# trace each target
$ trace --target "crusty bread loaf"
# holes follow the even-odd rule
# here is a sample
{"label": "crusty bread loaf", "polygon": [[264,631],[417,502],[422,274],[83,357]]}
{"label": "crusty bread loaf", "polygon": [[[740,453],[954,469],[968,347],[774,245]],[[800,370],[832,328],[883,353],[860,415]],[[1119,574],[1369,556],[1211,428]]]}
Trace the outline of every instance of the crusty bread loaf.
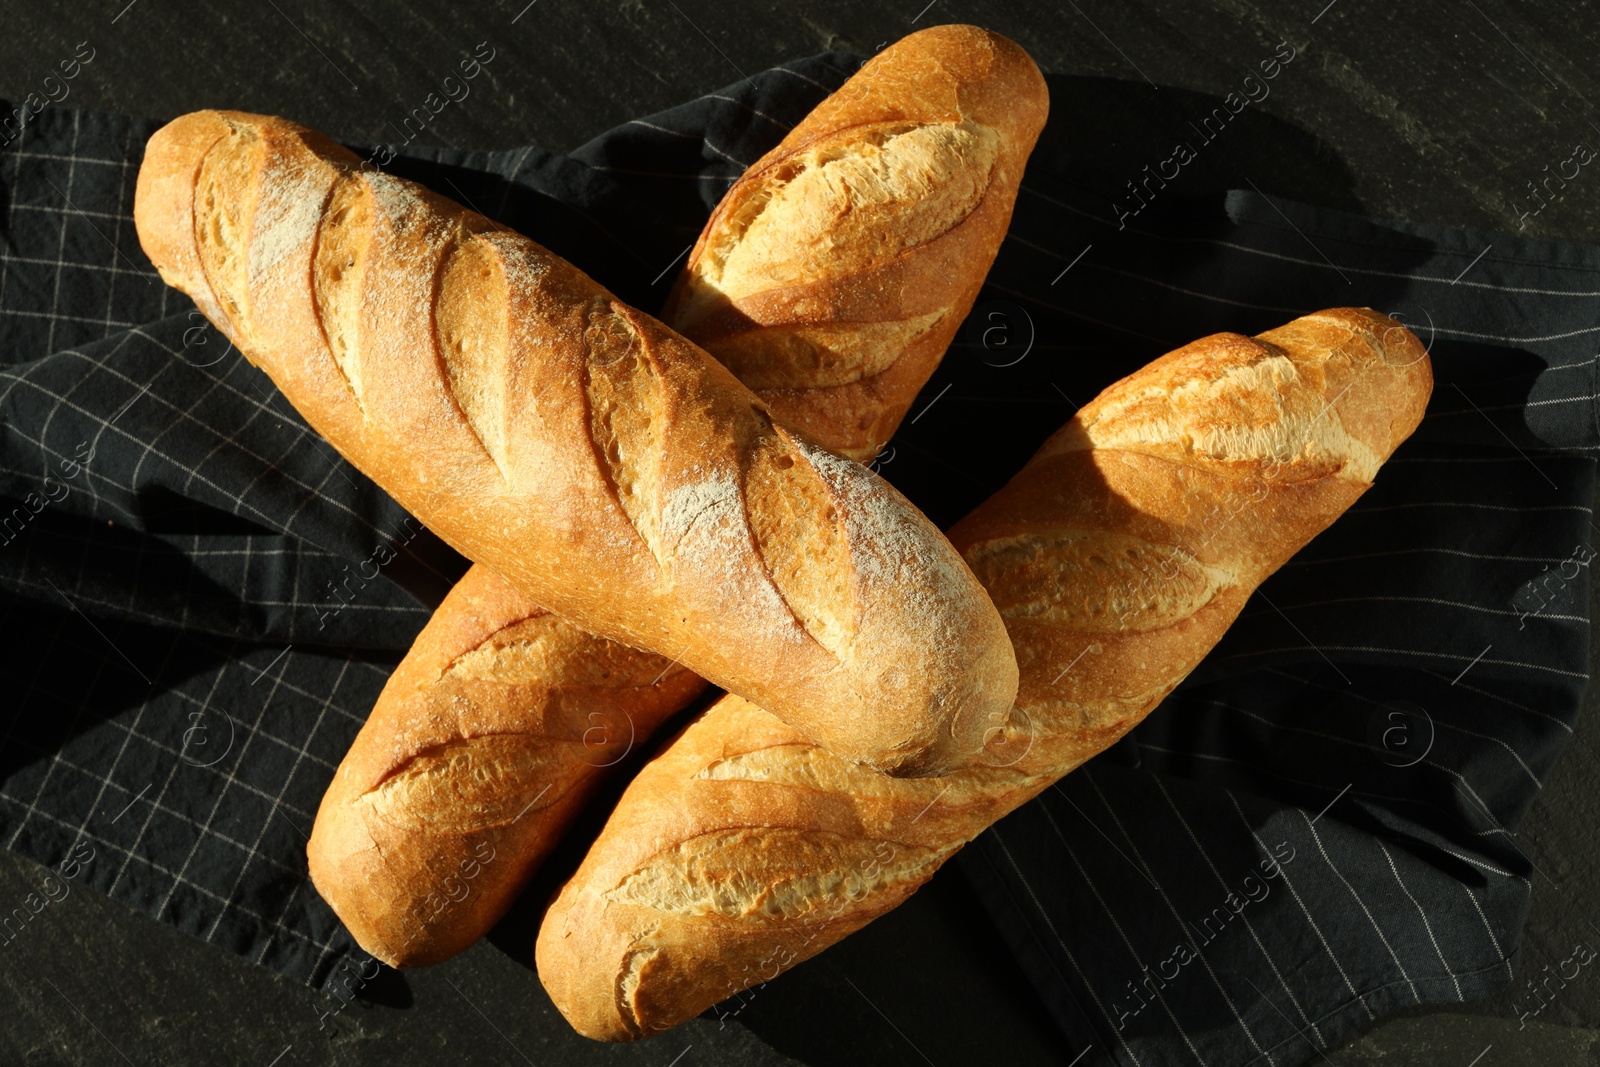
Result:
{"label": "crusty bread loaf", "polygon": [[1048,92],[1038,69],[1023,49],[1004,37],[974,26],[946,25],[915,32],[878,54],[745,173],[719,204],[693,250],[663,316],[724,363],[766,402],[779,422],[812,436],[841,454],[866,462],[889,439],[969,311],[1005,236],[1025,164],[1047,117]]}
{"label": "crusty bread loaf", "polygon": [[186,292],[285,393],[317,431],[448,543],[560,616],[596,634],[666,655],[727,689],[748,695],[826,748],[895,773],[935,773],[979,750],[986,723],[1015,697],[1015,663],[1000,617],[949,543],[909,502],[875,475],[775,425],[763,404],[707,354],[534,243],[415,185],[359,169],[356,156],[292,122],[233,112],[200,112],[177,119],[152,137],[139,175],[135,212],[141,243],[166,280]]}
{"label": "crusty bread loaf", "polygon": [[[872,284],[892,259],[925,260],[937,269],[939,286],[914,295],[919,302],[942,301],[938,324],[903,341],[900,296],[863,318],[862,303],[820,297],[801,323],[747,323],[731,336],[715,315],[677,321],[694,301],[674,300],[663,320],[696,343],[713,343],[746,385],[758,385],[778,421],[802,410],[811,440],[832,451],[869,459],[891,436],[910,398],[929,374],[997,252],[1025,158],[1044,118],[1043,84],[1014,45],[972,27],[944,27],[914,34],[883,52],[834,95],[849,107],[827,106],[788,138],[795,147],[771,154],[730,190],[704,230],[701,250],[736,248],[734,274],[778,243],[786,255],[803,249],[807,279],[793,294]],[[581,720],[556,717],[556,735],[539,740],[553,700],[576,684],[568,672],[624,655],[608,640],[562,629],[563,654],[544,677],[528,655],[478,660],[469,685],[444,665],[485,641],[504,642],[541,609],[482,565],[475,565],[437,612],[381,696],[319,811],[308,849],[313,883],[366,951],[395,967],[435,963],[467,947],[497,921],[572,820],[578,801],[605,772],[605,762],[572,741]],[[627,715],[628,737],[642,742],[656,724],[699,692],[682,671],[679,684],[649,692],[623,688],[614,716]],[[951,93],[960,112],[908,125],[903,119],[909,96]],[[840,197],[866,180],[852,207],[853,228],[816,227],[817,211],[838,211]],[[955,66],[921,87],[906,78],[907,65],[941,61],[968,44]],[[506,828],[495,802],[550,791],[555,780],[560,787]],[[450,779],[472,775],[480,762],[491,762],[495,772],[465,800],[456,799]],[[707,252],[693,257],[682,279],[705,302],[703,279],[716,257]],[[407,758],[410,803],[379,800]],[[503,759],[507,734],[538,750],[540,759]],[[755,238],[740,209],[758,195],[768,198]],[[582,687],[583,707],[602,716],[606,690]],[[470,848],[489,848],[497,861],[479,865]],[[902,237],[891,257],[879,231]],[[639,653],[641,671],[655,676],[654,657]],[[881,368],[867,376],[852,360],[869,360]],[[777,180],[773,164],[781,158],[787,177]],[[439,746],[449,746],[450,759],[433,758]],[[469,885],[457,865],[475,870]]]}
{"label": "crusty bread loaf", "polygon": [[664,657],[631,649],[584,632],[536,606],[481,566],[456,585],[389,680],[374,715],[360,733],[323,798],[307,849],[311,879],[368,953],[392,965],[436,963],[468,947],[500,918],[607,768],[705,688],[705,681]]}
{"label": "crusty bread loaf", "polygon": [[952,531],[952,537],[1000,605],[1016,646],[1023,679],[1013,716],[975,765],[940,778],[894,779],[839,760],[745,700],[727,696],[698,718],[634,779],[577,872],[556,896],[537,938],[538,973],[556,1005],[581,1034],[626,1041],[668,1028],[822,950],[903,901],[966,841],[1130,730],[1200,662],[1260,582],[1366,491],[1380,464],[1420,421],[1432,384],[1425,350],[1402,326],[1369,310],[1340,309],[1308,316],[1255,338],[1223,333],[1186,345],[1107,389],[1052,438],[1010,483]]}

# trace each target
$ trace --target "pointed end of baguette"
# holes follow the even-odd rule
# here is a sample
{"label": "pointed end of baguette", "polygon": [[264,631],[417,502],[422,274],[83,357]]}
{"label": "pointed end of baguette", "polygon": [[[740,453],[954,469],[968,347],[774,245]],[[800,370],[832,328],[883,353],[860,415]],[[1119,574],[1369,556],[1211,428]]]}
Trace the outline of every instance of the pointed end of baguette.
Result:
{"label": "pointed end of baguette", "polygon": [[895,78],[922,85],[944,82],[955,88],[961,112],[970,118],[1008,130],[1008,135],[1025,140],[1029,149],[1046,122],[1049,93],[1041,71],[1024,48],[1005,36],[985,28],[968,24],[948,24],[928,27],[908,35],[871,59],[855,78]]}
{"label": "pointed end of baguette", "polygon": [[141,247],[167,283],[196,296],[196,302],[212,321],[225,322],[220,309],[208,296],[192,223],[195,191],[201,165],[211,147],[229,134],[224,111],[202,111],[180,116],[156,132],[148,142],[135,187],[134,218]]}
{"label": "pointed end of baguette", "polygon": [[1040,457],[1095,448],[1140,453],[1261,480],[1288,483],[1332,477],[1361,485],[1370,484],[1380,466],[1419,425],[1431,393],[1432,375],[1425,347],[1401,323],[1368,308],[1334,308],[1307,315],[1253,338],[1227,332],[1199,339],[1162,357],[1105,390],[1041,448]]}
{"label": "pointed end of baguette", "polygon": [[[627,980],[631,972],[636,989],[638,967],[648,962],[643,953],[627,953],[623,945],[610,943],[616,931],[603,914],[605,903],[592,889],[574,890],[570,884],[557,898],[540,927],[533,950],[538,978],[557,1009],[577,1032],[593,1040],[612,1042],[633,1041],[645,1035],[636,1015],[628,1006]],[[620,953],[624,966],[614,976],[605,962]],[[603,937],[608,942],[602,947],[595,943]]]}
{"label": "pointed end of baguette", "polygon": [[1364,441],[1384,461],[1419,427],[1434,386],[1428,347],[1401,322],[1372,308],[1332,308],[1305,316],[1259,337],[1283,347],[1327,351],[1326,361],[1338,374],[1330,384],[1339,386],[1331,405],[1352,436]]}
{"label": "pointed end of baguette", "polygon": [[384,911],[367,897],[371,887],[384,884],[387,875],[381,852],[365,824],[344,800],[337,778],[321,805],[307,847],[308,870],[313,886],[338,916],[363,950],[387,965],[397,967],[417,963],[394,945],[376,917]]}

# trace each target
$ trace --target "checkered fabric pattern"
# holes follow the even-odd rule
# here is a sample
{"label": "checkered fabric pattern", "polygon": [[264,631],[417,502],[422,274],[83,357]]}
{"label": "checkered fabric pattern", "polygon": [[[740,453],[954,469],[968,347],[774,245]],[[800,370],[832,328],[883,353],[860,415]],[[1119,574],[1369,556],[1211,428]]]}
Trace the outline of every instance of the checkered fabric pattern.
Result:
{"label": "checkered fabric pattern", "polygon": [[[1589,670],[1589,562],[1594,556],[1597,349],[1600,345],[1600,250],[1356,218],[1241,192],[1152,214],[1121,230],[1096,195],[1039,159],[1029,173],[1008,248],[990,281],[1044,337],[1075,335],[1083,353],[1141,352],[1115,369],[1125,373],[1149,354],[1219,329],[1253,333],[1327,305],[1371,306],[1401,317],[1429,347],[1437,384],[1421,427],[1382,469],[1371,491],[1260,589],[1213,653],[1136,732],[979,839],[960,860],[1086,1064],[1304,1063],[1396,1007],[1487,996],[1512,980],[1530,891],[1566,892],[1543,877],[1513,836],[1581,711]],[[1048,388],[1083,401],[1108,379],[1047,364]]]}
{"label": "checkered fabric pattern", "polygon": [[[1299,1063],[1389,1008],[1486,994],[1510,980],[1534,871],[1511,835],[1572,731],[1587,682],[1600,286],[1600,250],[1348,217],[1248,192],[1158,203],[1129,222],[1112,210],[1124,182],[1047,133],[1026,177],[1011,233],[969,323],[876,467],[942,525],[955,521],[1001,484],[1084,400],[1162,352],[1214,331],[1258,332],[1323,306],[1367,305],[1401,316],[1430,347],[1438,383],[1426,420],[1360,503],[1260,590],[1214,655],[1130,738],[982,837],[959,861],[1083,1063]],[[47,109],[0,158],[0,599],[12,696],[0,717],[0,833],[8,847],[51,865],[93,847],[77,878],[162,920],[318,987],[358,950],[306,879],[304,845],[321,793],[392,668],[464,563],[332,451],[139,252],[129,211],[148,121]],[[623,125],[571,154],[403,150],[390,169],[496,217],[577,263],[630,303],[655,311],[706,215],[732,181],[859,64],[834,54],[779,67],[678,108]]]}
{"label": "checkered fabric pattern", "polygon": [[[0,833],[8,847],[52,866],[93,851],[78,879],[193,934],[318,987],[331,981],[342,959],[365,958],[307,880],[304,847],[321,795],[392,668],[466,564],[331,449],[181,294],[163,284],[139,247],[130,211],[143,144],[160,123],[60,109],[41,113],[0,158],[4,227],[0,234],[0,608],[14,693],[0,719]],[[768,72],[742,87],[748,100],[721,94],[622,129],[568,159],[531,149],[494,153],[406,152],[390,167],[523,229],[645,307],[658,302],[673,278],[669,266],[743,167],[855,70],[856,61],[834,56]]]}

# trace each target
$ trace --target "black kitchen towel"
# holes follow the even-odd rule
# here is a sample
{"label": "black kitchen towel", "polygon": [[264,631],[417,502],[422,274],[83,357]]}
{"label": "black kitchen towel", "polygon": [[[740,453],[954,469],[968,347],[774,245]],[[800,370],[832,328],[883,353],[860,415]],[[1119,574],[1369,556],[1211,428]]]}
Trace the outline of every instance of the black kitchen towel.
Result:
{"label": "black kitchen towel", "polygon": [[[1482,996],[1510,980],[1534,871],[1511,835],[1572,731],[1586,681],[1600,298],[1600,250],[1349,217],[1245,190],[1186,198],[1147,181],[1137,193],[1052,126],[1030,166],[1012,230],[973,316],[877,466],[941,524],[953,522],[1006,480],[1081,401],[1164,351],[1218,329],[1257,332],[1323,306],[1368,305],[1402,317],[1430,347],[1438,383],[1423,427],[1383,470],[1366,497],[1262,589],[1203,667],[1130,738],[982,837],[960,860],[1082,1063],[1298,1063],[1395,1005]],[[336,454],[142,257],[129,212],[148,121],[47,108],[0,157],[0,599],[13,697],[0,719],[0,833],[7,845],[198,936],[325,989],[364,958],[308,883],[303,846],[321,793],[388,674],[463,563]],[[762,73],[692,103],[621,126],[570,154],[399,150],[390,167],[535,237],[635,304],[654,311],[701,224],[729,183],[859,64],[829,54]]]}
{"label": "black kitchen towel", "polygon": [[[1125,218],[1093,189],[1094,176],[1071,179],[1071,161],[1043,156],[1031,170],[990,291],[1014,301],[1027,336],[1062,337],[1114,357],[1120,374],[1157,352],[1218,329],[1253,333],[1324,305],[1371,305],[1407,322],[1430,350],[1437,384],[1422,426],[1385,466],[1364,498],[1261,588],[1211,656],[1131,737],[980,838],[961,858],[967,872],[1084,1060],[1150,1065],[1306,1062],[1391,1008],[1489,995],[1512,979],[1532,880],[1554,893],[1512,836],[1573,729],[1589,677],[1588,565],[1594,554],[1597,347],[1600,343],[1600,250],[1366,219],[1270,199],[1254,189]],[[1070,383],[1057,363],[1028,357],[1043,386],[1085,401],[1111,374]],[[959,403],[923,421],[960,419]]]}

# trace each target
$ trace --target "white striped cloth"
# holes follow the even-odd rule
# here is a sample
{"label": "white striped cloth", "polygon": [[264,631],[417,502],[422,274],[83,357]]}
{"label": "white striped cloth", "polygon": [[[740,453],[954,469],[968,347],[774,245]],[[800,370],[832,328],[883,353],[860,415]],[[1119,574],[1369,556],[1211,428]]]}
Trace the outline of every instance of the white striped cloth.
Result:
{"label": "white striped cloth", "polygon": [[[1363,304],[1399,315],[1430,345],[1438,384],[1426,421],[1353,510],[1271,580],[1196,674],[1130,738],[980,839],[960,861],[1082,1063],[1301,1063],[1391,1007],[1484,995],[1509,981],[1535,871],[1511,835],[1571,732],[1585,690],[1600,316],[1600,251],[1357,218],[1247,193],[1155,203],[1121,230],[1111,205],[1122,182],[1047,135],[1028,172],[1013,226],[973,317],[878,465],[938,522],[953,522],[1006,480],[1082,400],[1164,351],[1218,329],[1257,332],[1319,307]],[[391,668],[463,563],[328,448],[180,295],[161,285],[138,249],[128,210],[148,121],[47,109],[0,158],[0,600],[16,697],[0,715],[0,832],[9,848],[54,865],[85,841],[96,850],[79,879],[183,929],[320,987],[332,983],[356,949],[305,879],[304,839],[322,791]],[[786,65],[673,110],[630,122],[572,153],[404,151],[391,168],[530,234],[642,308],[658,307],[680,258],[728,184],[857,66],[837,54]]]}

